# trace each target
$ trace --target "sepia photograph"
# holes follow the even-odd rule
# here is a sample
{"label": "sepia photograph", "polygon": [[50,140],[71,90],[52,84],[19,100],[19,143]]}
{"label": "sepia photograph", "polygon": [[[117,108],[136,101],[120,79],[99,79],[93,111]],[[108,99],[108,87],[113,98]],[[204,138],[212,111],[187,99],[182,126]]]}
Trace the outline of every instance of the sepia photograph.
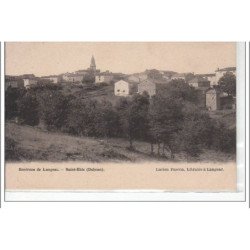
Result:
{"label": "sepia photograph", "polygon": [[[236,80],[237,73],[236,60],[236,43],[221,42],[56,42],[6,42],[5,47],[5,151],[7,186],[18,189],[23,177],[24,188],[38,187],[46,189],[45,180],[39,185],[42,172],[53,172],[62,183],[54,186],[61,188],[63,183],[74,171],[78,177],[72,177],[73,186],[81,188],[105,188],[118,189],[129,188],[163,189],[174,182],[170,189],[175,188],[200,190],[207,189],[224,190],[236,188]],[[149,175],[149,165],[153,168],[154,175],[158,172],[165,172],[159,177]],[[145,174],[139,182],[135,176]],[[33,183],[26,186],[30,177]],[[201,183],[202,177],[209,181]],[[102,174],[97,178],[92,173]],[[47,173],[46,180],[51,177]],[[86,177],[87,183],[82,184]],[[54,187],[51,183],[48,188]],[[189,183],[188,178],[193,181]]]}
{"label": "sepia photograph", "polygon": [[0,250],[164,250],[250,250],[249,237],[250,226],[249,159],[249,74],[250,64],[249,1],[220,1],[176,0],[172,1],[100,0],[83,1],[19,0],[2,0],[0,6],[1,94],[0,215]]}

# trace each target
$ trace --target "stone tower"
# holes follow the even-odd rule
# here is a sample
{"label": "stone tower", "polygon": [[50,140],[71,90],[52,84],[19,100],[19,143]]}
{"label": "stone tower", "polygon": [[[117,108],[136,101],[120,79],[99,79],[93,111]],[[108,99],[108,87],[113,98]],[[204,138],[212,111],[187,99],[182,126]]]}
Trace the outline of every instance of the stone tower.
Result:
{"label": "stone tower", "polygon": [[92,56],[90,66],[90,70],[95,72],[96,70],[96,65],[95,60],[93,54]]}

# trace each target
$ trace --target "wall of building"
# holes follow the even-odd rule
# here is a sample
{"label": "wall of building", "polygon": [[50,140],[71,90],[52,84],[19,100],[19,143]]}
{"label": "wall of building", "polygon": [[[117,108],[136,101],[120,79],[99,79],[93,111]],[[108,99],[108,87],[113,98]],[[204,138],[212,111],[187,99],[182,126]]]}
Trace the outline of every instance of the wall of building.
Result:
{"label": "wall of building", "polygon": [[81,82],[83,79],[83,75],[71,75],[73,74],[69,75],[71,74],[68,75],[66,74],[62,76],[63,81],[70,82]]}
{"label": "wall of building", "polygon": [[59,78],[57,77],[45,77],[41,78],[49,81],[52,83],[57,84],[59,82]]}
{"label": "wall of building", "polygon": [[117,96],[128,96],[130,93],[130,84],[127,82],[121,80],[121,81],[116,82],[114,86],[114,94]]}
{"label": "wall of building", "polygon": [[220,108],[220,96],[218,92],[214,91],[208,91],[206,94],[206,106],[208,110],[213,110],[211,111],[219,110]]}
{"label": "wall of building", "polygon": [[210,81],[206,80],[208,81],[204,80],[201,81],[197,80],[195,80],[197,81],[192,81],[194,82],[190,81],[189,84],[189,85],[195,88],[202,88],[206,87],[209,88],[210,86]]}
{"label": "wall of building", "polygon": [[37,84],[37,80],[31,79],[23,79],[24,87],[28,88],[29,87],[32,85],[33,85]]}
{"label": "wall of building", "polygon": [[211,88],[212,86],[217,84],[216,81],[216,76],[215,75],[213,76],[208,76],[207,79],[210,83]]}
{"label": "wall of building", "polygon": [[97,75],[95,78],[95,83],[105,83],[103,82],[108,83],[109,83],[113,80],[113,76],[111,75]]}

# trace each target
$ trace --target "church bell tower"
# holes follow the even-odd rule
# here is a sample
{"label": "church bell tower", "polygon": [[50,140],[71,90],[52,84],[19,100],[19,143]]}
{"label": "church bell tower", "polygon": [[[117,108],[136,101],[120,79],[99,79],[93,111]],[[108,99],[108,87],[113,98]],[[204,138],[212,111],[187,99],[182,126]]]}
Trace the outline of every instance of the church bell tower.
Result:
{"label": "church bell tower", "polygon": [[96,65],[95,60],[93,54],[92,56],[90,66],[90,70],[95,72],[96,70]]}

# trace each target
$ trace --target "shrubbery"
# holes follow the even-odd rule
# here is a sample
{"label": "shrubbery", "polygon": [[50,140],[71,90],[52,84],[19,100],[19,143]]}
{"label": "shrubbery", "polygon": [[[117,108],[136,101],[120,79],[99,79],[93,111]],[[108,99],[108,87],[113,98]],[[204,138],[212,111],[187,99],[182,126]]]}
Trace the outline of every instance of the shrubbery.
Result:
{"label": "shrubbery", "polygon": [[34,126],[39,124],[39,105],[37,100],[35,96],[29,93],[27,93],[23,96],[17,102],[17,106],[19,122],[29,125]]}
{"label": "shrubbery", "polygon": [[[178,83],[174,81],[163,90],[155,96],[151,98],[145,93],[142,95],[136,94],[129,98],[121,97],[115,105],[106,100],[99,101],[89,98],[83,99],[73,96],[65,96],[59,87],[55,89],[52,85],[40,85],[35,88],[27,90],[6,90],[6,119],[11,119],[17,116],[22,123],[34,126],[42,122],[50,130],[60,131],[79,136],[91,136],[105,138],[119,137],[128,139],[129,143],[129,149],[134,149],[134,141],[139,140],[148,142],[151,146],[151,154],[155,154],[166,157],[174,158],[177,153],[185,153],[187,157],[197,157],[205,149],[209,148],[230,153],[234,153],[236,148],[236,134],[235,129],[229,129],[217,122],[211,119],[209,115],[197,107],[197,94],[195,90],[184,82]],[[9,140],[8,145],[7,152],[12,151],[12,144]],[[157,144],[157,151],[153,148]]]}

